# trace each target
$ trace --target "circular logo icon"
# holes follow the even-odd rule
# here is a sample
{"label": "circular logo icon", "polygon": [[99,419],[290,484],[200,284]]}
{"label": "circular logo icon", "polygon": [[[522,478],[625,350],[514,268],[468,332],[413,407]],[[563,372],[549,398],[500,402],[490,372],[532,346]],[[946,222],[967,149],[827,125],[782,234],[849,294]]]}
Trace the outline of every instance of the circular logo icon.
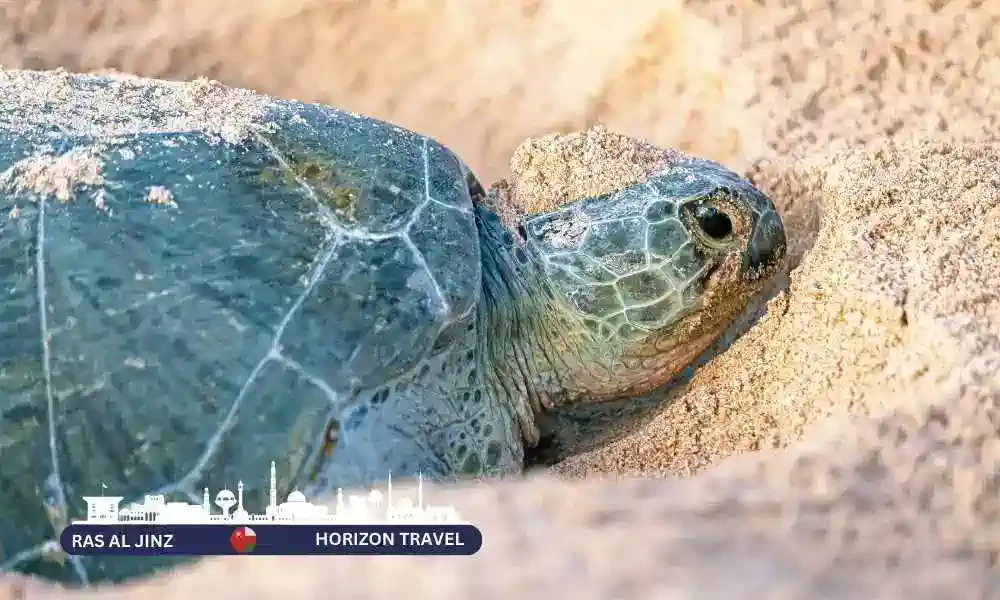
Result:
{"label": "circular logo icon", "polygon": [[230,542],[234,550],[239,553],[248,553],[253,551],[256,545],[256,534],[250,527],[239,527],[234,530],[230,537]]}

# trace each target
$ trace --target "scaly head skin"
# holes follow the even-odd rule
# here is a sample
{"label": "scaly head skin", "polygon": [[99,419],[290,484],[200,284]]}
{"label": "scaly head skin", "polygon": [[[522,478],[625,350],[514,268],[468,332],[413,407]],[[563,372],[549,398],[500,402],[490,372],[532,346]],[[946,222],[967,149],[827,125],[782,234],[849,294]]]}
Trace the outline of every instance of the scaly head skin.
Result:
{"label": "scaly head skin", "polygon": [[720,335],[778,269],[785,255],[786,241],[783,225],[771,201],[749,182],[716,163],[683,156],[644,181],[612,194],[573,202],[553,211],[523,219],[516,235],[509,234],[488,212],[479,217],[484,244],[485,311],[488,355],[495,357],[493,384],[516,407],[524,435],[530,444],[538,437],[533,417],[546,409],[569,402],[593,402],[640,395],[661,386],[688,365]]}

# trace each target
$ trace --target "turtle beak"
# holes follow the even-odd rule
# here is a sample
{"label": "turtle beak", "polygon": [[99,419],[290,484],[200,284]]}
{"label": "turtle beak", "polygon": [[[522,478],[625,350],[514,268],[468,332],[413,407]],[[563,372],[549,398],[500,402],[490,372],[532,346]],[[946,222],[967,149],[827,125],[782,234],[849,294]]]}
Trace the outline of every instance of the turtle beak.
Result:
{"label": "turtle beak", "polygon": [[742,271],[747,281],[756,281],[768,277],[774,273],[785,257],[787,245],[786,236],[782,222],[772,204],[767,201],[768,206],[756,223],[753,235],[743,257]]}

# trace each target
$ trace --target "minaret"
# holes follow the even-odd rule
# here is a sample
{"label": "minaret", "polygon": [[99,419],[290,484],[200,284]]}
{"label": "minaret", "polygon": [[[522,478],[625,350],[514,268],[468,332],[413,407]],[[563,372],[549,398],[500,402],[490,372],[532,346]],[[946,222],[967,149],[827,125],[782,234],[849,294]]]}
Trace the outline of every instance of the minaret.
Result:
{"label": "minaret", "polygon": [[241,479],[238,483],[238,502],[237,511],[244,511],[243,502],[243,497],[244,485]]}
{"label": "minaret", "polygon": [[422,473],[418,473],[418,509],[421,513],[423,510],[423,490]]}
{"label": "minaret", "polygon": [[203,503],[202,508],[206,515],[209,515],[211,512],[211,507],[209,497],[209,488],[205,486],[203,494]]}
{"label": "minaret", "polygon": [[270,470],[270,497],[269,506],[271,509],[273,515],[277,515],[277,500],[276,477],[276,464],[272,460]]}

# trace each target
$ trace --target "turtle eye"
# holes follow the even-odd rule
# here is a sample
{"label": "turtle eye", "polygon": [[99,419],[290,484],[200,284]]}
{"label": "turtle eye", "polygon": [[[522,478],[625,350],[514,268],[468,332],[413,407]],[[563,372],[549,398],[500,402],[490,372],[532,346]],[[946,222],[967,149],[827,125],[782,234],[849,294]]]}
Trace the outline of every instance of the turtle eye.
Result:
{"label": "turtle eye", "polygon": [[736,240],[733,219],[725,209],[729,206],[729,202],[715,202],[725,198],[717,198],[715,194],[727,194],[728,190],[723,190],[708,197],[703,197],[684,205],[680,211],[686,226],[701,244],[712,251],[718,251],[729,247]]}
{"label": "turtle eye", "polygon": [[723,241],[733,233],[733,225],[731,220],[727,214],[711,206],[701,206],[695,212],[695,219],[704,233],[711,238],[718,241]]}

